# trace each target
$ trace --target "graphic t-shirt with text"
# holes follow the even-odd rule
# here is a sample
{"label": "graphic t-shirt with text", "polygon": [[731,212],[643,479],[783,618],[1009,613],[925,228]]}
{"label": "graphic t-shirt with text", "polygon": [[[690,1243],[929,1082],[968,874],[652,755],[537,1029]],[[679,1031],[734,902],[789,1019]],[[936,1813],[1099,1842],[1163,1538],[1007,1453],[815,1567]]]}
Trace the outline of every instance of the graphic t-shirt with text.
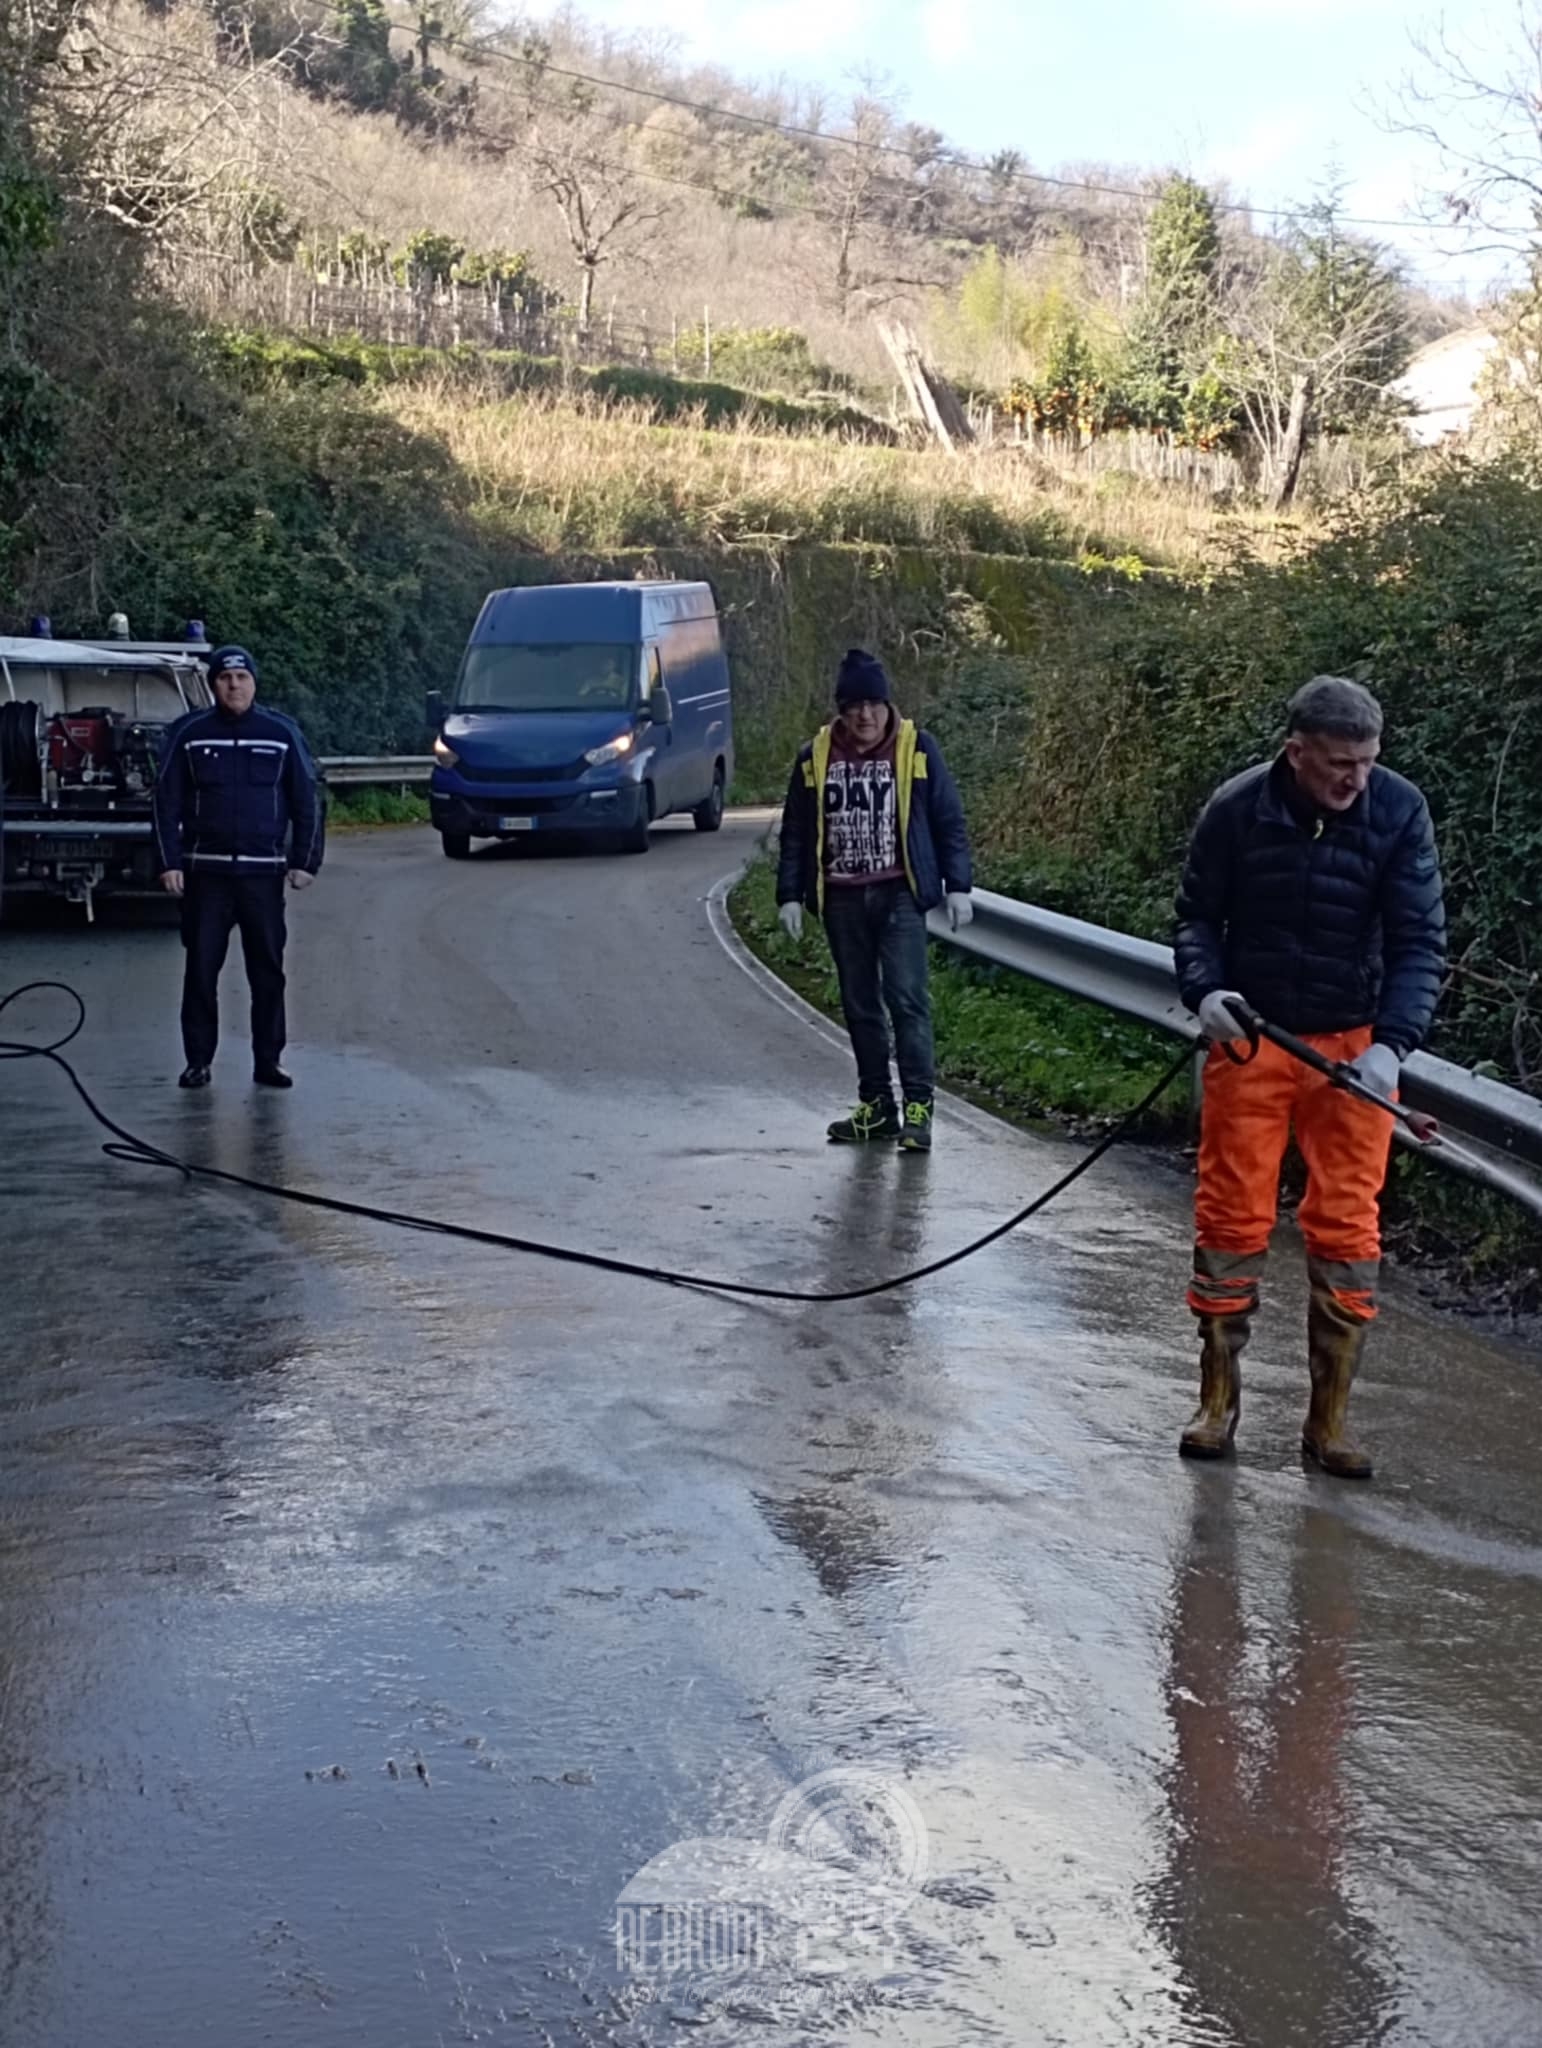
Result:
{"label": "graphic t-shirt with text", "polygon": [[904,877],[899,835],[894,723],[885,741],[870,752],[861,754],[838,723],[832,735],[832,746],[823,793],[825,820],[825,872],[829,883],[865,885]]}

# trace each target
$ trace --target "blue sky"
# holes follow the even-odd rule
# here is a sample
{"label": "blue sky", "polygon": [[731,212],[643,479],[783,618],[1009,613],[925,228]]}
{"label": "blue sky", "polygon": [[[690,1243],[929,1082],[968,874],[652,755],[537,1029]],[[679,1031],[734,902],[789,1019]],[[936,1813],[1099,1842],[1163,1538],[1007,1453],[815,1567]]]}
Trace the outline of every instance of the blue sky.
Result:
{"label": "blue sky", "polygon": [[[1289,205],[1309,195],[1335,162],[1346,180],[1345,212],[1401,223],[1418,212],[1421,194],[1444,185],[1431,153],[1377,125],[1375,106],[1394,100],[1400,80],[1422,68],[1412,37],[1439,27],[1439,13],[1392,0],[1085,0],[667,0],[577,0],[582,16],[614,27],[674,36],[683,55],[761,80],[781,76],[820,83],[838,97],[863,68],[886,74],[904,98],[906,117],[935,126],[971,155],[1016,146],[1037,170],[1096,163],[1142,171],[1170,165],[1229,183],[1234,194],[1261,206]],[[1476,290],[1495,277],[1499,259],[1410,226],[1381,231],[1418,276]],[[1444,11],[1447,31],[1495,67],[1493,52],[1516,44],[1515,0],[1459,0]]]}

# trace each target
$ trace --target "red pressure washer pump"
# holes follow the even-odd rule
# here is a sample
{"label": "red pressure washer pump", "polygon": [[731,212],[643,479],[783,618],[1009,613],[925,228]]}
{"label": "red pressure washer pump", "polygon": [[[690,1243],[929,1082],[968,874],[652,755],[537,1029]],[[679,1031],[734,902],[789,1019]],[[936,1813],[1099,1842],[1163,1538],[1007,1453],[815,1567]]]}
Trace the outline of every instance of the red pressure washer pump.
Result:
{"label": "red pressure washer pump", "polygon": [[90,708],[55,715],[48,721],[43,743],[50,788],[63,793],[89,791],[139,798],[148,797],[157,779],[162,731],[158,725],[135,721],[107,709]]}
{"label": "red pressure washer pump", "polygon": [[58,714],[49,721],[46,738],[48,768],[61,784],[77,785],[112,784],[116,782],[112,725],[108,711],[92,709],[79,712]]}

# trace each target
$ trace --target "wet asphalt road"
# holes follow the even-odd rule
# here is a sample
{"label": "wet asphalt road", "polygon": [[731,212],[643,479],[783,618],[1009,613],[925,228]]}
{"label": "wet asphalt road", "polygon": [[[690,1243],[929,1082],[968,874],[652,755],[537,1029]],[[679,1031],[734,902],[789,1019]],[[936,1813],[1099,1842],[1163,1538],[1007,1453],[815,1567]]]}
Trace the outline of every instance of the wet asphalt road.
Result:
{"label": "wet asphalt road", "polygon": [[[1253,1352],[1237,1466],[1192,1468],[1172,1448],[1192,1399],[1182,1174],[1134,1153],[1116,1155],[1018,1238],[922,1289],[838,1309],[748,1307],[317,1214],[107,1163],[60,1076],[34,1065],[0,1067],[5,1234],[0,1282],[0,2038],[8,2048],[435,2048],[441,2043],[1312,2044],[1530,2044],[1542,2039],[1542,1359],[1432,1321],[1395,1289],[1358,1407],[1382,1475],[1358,1491],[1303,1473],[1293,1447],[1304,1397],[1302,1271],[1287,1245]],[[78,1062],[120,1119],[187,1157],[441,1216],[778,1284],[846,1285],[932,1256],[994,1222],[1076,1154],[971,1117],[945,1118],[930,1162],[827,1152],[821,1128],[850,1087],[844,1057],[748,978],[713,937],[703,898],[744,852],[753,828],[734,820],[717,840],[665,828],[646,859],[491,853],[456,866],[419,830],[338,839],[320,886],[292,908],[292,1096],[253,1091],[239,1034],[227,1035],[210,1094],[177,1093],[175,931],[143,922],[86,931],[67,918],[0,932],[0,990],[45,973],[75,981],[92,1007]],[[783,1861],[774,1939],[730,1968],[693,1933],[667,1977],[644,1940],[659,1855],[739,1899],[770,1829]],[[845,1845],[847,1878],[895,1912],[871,1942],[837,1906],[834,1939],[782,1946]]]}

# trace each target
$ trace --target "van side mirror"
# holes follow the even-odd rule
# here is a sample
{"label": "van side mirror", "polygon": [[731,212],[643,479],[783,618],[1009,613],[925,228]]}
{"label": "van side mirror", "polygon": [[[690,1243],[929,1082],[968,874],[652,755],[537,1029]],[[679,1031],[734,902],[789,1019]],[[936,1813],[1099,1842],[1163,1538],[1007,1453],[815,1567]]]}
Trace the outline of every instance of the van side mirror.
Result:
{"label": "van side mirror", "polygon": [[667,686],[661,683],[655,686],[646,703],[646,712],[649,722],[655,725],[669,725],[673,719],[673,707]]}
{"label": "van side mirror", "polygon": [[446,709],[443,691],[435,689],[426,692],[425,703],[426,721],[429,727],[437,732],[442,729],[446,716]]}

